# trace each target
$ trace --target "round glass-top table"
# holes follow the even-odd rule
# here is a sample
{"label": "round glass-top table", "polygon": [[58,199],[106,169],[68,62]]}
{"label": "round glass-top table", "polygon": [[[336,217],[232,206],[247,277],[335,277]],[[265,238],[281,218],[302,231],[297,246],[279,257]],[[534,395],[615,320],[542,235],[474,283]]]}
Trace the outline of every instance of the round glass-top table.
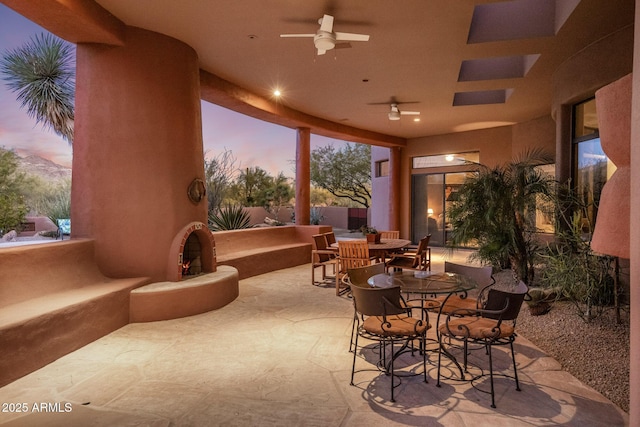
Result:
{"label": "round glass-top table", "polygon": [[467,276],[459,274],[446,272],[414,271],[404,271],[400,272],[393,272],[374,275],[368,279],[367,283],[374,287],[387,287],[399,285],[403,293],[413,293],[425,295],[437,295],[458,293],[468,291],[477,287],[476,281]]}

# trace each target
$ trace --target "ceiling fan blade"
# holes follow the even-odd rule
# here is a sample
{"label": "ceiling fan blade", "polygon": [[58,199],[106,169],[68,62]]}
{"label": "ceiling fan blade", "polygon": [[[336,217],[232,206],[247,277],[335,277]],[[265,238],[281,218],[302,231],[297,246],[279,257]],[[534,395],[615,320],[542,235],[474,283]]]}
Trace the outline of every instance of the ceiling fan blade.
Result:
{"label": "ceiling fan blade", "polygon": [[315,37],[316,34],[281,34],[280,37],[283,38],[293,38],[308,37],[312,38]]}
{"label": "ceiling fan blade", "polygon": [[337,41],[368,41],[369,39],[369,35],[350,33],[338,32],[334,32]]}
{"label": "ceiling fan blade", "polygon": [[333,27],[334,17],[330,15],[325,14],[321,19],[321,25],[320,29],[321,31],[325,31],[330,33],[333,31]]}
{"label": "ceiling fan blade", "polygon": [[400,114],[403,115],[420,115],[420,112],[408,111],[400,111]]}

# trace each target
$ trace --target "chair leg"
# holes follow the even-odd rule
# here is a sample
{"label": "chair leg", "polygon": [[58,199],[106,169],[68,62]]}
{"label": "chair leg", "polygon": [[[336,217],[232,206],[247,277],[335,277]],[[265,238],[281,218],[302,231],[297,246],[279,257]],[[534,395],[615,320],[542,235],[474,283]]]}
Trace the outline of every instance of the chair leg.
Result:
{"label": "chair leg", "polygon": [[464,372],[468,372],[468,342],[465,338],[463,348],[464,355],[463,353],[464,368]]}
{"label": "chair leg", "polygon": [[438,341],[438,360],[437,377],[436,387],[441,387],[440,383],[441,365],[442,352],[443,350],[442,337],[440,334]]}
{"label": "chair leg", "polygon": [[425,331],[425,335],[422,336],[421,341],[422,345],[423,363],[424,379],[425,383],[428,383],[426,365],[426,359],[427,361],[426,352],[427,352],[426,347],[426,333]]}
{"label": "chair leg", "polygon": [[355,353],[355,348],[353,347],[354,343],[354,336],[357,332],[356,328],[357,328],[356,324],[358,323],[357,313],[354,312],[354,317],[352,321],[352,329],[351,334],[349,352],[354,351]]}
{"label": "chair leg", "polygon": [[350,385],[354,386],[354,381],[355,367],[357,352],[358,338],[358,334],[356,334],[355,338],[355,342],[353,350],[353,362],[352,367],[351,380]]}
{"label": "chair leg", "polygon": [[391,350],[390,355],[391,359],[390,363],[391,369],[391,402],[395,402],[394,395],[394,359],[395,361],[394,352],[394,341],[392,337],[390,341],[391,343]]}
{"label": "chair leg", "polygon": [[493,374],[492,353],[492,346],[488,345],[489,368],[490,372],[490,376],[491,396],[491,406],[492,408],[496,408],[495,402],[494,383]]}
{"label": "chair leg", "polygon": [[512,359],[513,363],[514,371],[514,376],[516,384],[516,389],[517,391],[521,391],[520,387],[519,386],[519,382],[518,377],[516,364],[515,357],[514,349],[513,345],[513,341],[510,342],[510,343]]}

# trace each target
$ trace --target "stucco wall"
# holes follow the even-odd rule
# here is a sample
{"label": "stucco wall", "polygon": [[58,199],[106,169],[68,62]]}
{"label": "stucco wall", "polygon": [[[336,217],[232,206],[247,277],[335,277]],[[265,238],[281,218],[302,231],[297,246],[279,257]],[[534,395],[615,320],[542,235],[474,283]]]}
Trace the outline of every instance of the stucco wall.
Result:
{"label": "stucco wall", "polygon": [[72,187],[72,237],[92,237],[96,243],[96,261],[105,274],[112,277],[149,276],[155,281],[165,280],[167,259],[170,246],[178,230],[193,221],[206,222],[206,198],[198,204],[191,203],[187,195],[187,189],[194,178],[204,179],[204,167],[201,125],[198,59],[194,50],[183,43],[163,35],[131,27],[126,30],[126,45],[119,47],[110,47],[98,44],[77,44],[76,113]]}
{"label": "stucco wall", "polygon": [[[411,170],[412,157],[454,153],[478,151],[480,163],[490,167],[507,162],[533,148],[540,148],[553,155],[555,148],[555,124],[550,115],[546,115],[530,121],[508,126],[504,126],[487,129],[426,137],[410,140],[400,159],[402,166],[401,187],[401,235],[409,237],[411,224],[411,173],[427,173],[427,169],[419,170]],[[376,178],[373,169],[374,162],[390,158],[389,149],[380,147],[372,147],[372,187],[373,193],[371,215],[371,222],[381,228],[386,228],[389,221],[389,177]],[[448,168],[428,169],[428,173],[455,172],[466,168]]]}
{"label": "stucco wall", "polygon": [[371,205],[376,208],[370,209],[370,224],[381,229],[388,229],[389,219],[389,209],[386,209],[389,202],[389,176],[375,177],[375,163],[378,161],[389,160],[390,156],[390,149],[383,147],[377,147],[373,146],[371,152],[372,168],[371,172],[372,194]]}

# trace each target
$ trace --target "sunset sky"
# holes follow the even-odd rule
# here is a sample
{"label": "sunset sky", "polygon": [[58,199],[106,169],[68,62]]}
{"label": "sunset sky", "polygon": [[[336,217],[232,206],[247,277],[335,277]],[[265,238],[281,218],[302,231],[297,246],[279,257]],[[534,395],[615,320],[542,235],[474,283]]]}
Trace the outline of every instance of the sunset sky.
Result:
{"label": "sunset sky", "polygon": [[[237,161],[236,165],[243,168],[258,166],[273,175],[282,172],[289,177],[294,177],[293,163],[295,156],[296,134],[294,130],[248,117],[206,102],[202,102],[203,130],[204,149],[208,157],[212,157],[226,150],[231,150]],[[20,155],[36,154],[67,167],[71,167],[72,150],[68,143],[51,131],[45,129],[28,116],[25,109],[21,109],[15,94],[9,91],[4,81],[0,80],[0,147],[14,150]],[[0,56],[9,50],[20,47],[33,36],[45,30],[0,3]],[[342,141],[311,135],[311,148],[332,144],[338,148],[346,144]]]}

